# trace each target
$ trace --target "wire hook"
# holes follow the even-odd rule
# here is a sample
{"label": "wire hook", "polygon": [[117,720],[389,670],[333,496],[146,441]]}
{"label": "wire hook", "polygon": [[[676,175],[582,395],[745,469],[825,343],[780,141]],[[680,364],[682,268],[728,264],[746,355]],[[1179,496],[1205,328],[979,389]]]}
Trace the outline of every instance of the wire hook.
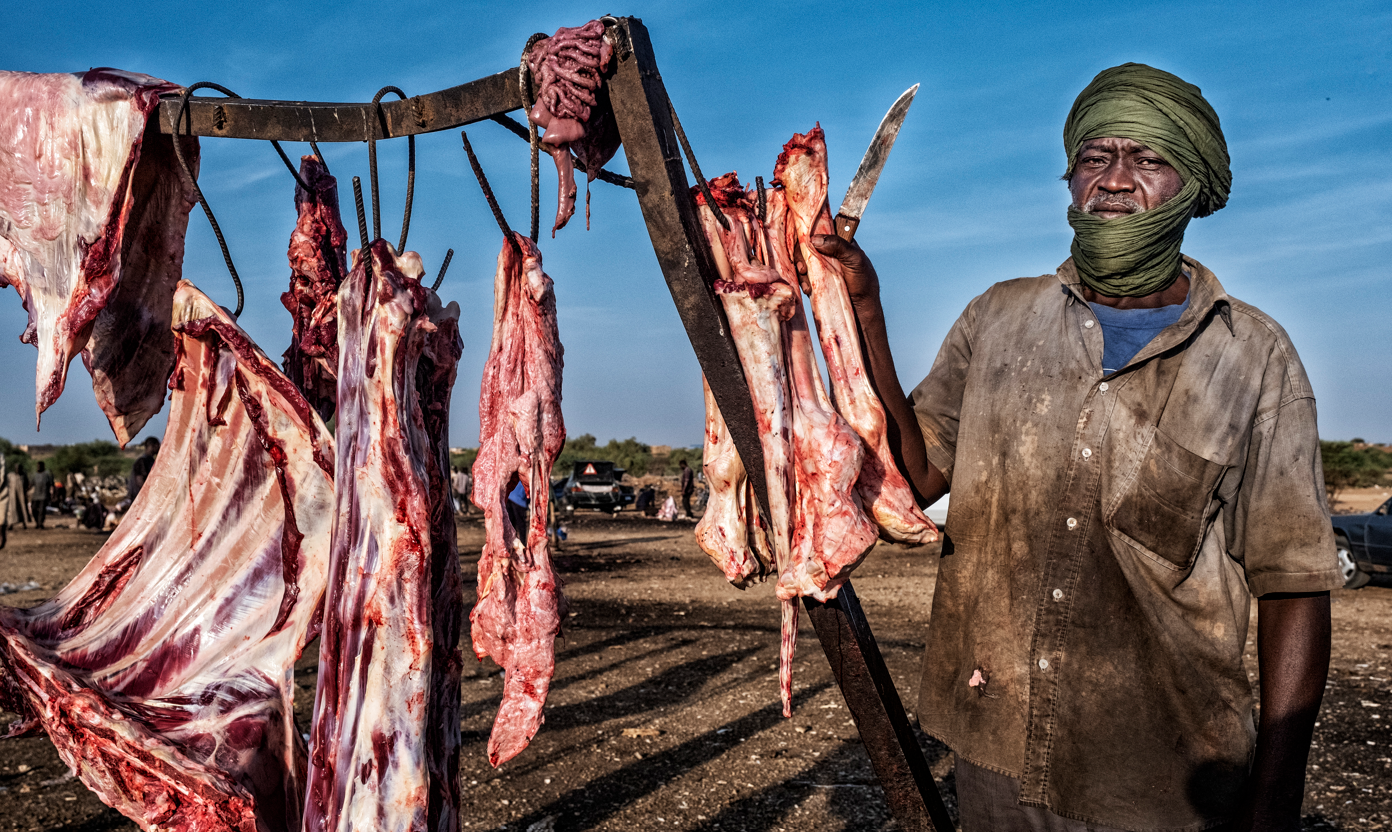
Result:
{"label": "wire hook", "polygon": [[520,259],[524,256],[520,246],[513,234],[503,214],[465,132],[461,131],[462,142],[472,169],[499,226],[516,254]]}
{"label": "wire hook", "polygon": [[[368,140],[373,228],[373,240],[381,237],[379,189],[377,167],[376,140],[376,130],[374,129]],[[408,178],[401,234],[397,251],[404,251],[408,234],[412,208],[415,173],[415,138],[413,134],[408,136]],[[380,107],[381,98],[388,92],[397,94],[400,99],[404,101],[408,98],[400,88],[390,85],[379,90],[373,98],[372,103],[377,108],[378,124],[385,136],[386,126],[384,115]]]}

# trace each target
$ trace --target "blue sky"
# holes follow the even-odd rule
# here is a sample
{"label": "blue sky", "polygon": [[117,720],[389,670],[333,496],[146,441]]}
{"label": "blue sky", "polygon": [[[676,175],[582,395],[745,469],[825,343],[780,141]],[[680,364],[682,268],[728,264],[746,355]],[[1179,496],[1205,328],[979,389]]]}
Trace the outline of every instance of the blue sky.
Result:
{"label": "blue sky", "polygon": [[[1214,270],[1230,293],[1267,311],[1288,330],[1312,377],[1324,437],[1392,441],[1392,12],[1386,2],[1272,3],[995,4],[650,3],[604,8],[575,3],[41,3],[6,10],[8,29],[0,68],[66,72],[107,64],[187,84],[210,79],[254,98],[365,101],[387,83],[414,94],[443,89],[514,65],[527,36],[611,12],[644,18],[662,74],[706,174],[769,175],[783,140],[820,120],[827,133],[835,205],[886,107],[913,82],[923,84],[857,236],[881,272],[892,345],[906,388],[925,375],[946,331],[968,301],[998,279],[1052,272],[1068,253],[1061,125],[1075,94],[1101,69],[1127,61],[1150,62],[1200,86],[1221,116],[1233,159],[1234,187],[1228,208],[1190,224],[1184,250]],[[566,358],[564,411],[569,432],[678,445],[699,444],[703,419],[699,369],[662,280],[633,193],[595,182],[590,232],[580,218],[541,248],[555,283]],[[477,444],[477,390],[489,339],[493,263],[501,238],[467,166],[456,130],[421,137],[410,243],[433,273],[448,247],[457,250],[441,294],[460,303],[465,349],[454,394],[451,444]],[[289,341],[289,317],[277,300],[288,282],[286,247],[294,221],[293,182],[267,143],[205,139],[201,183],[223,227],[249,295],[241,323],[270,355],[278,357]],[[45,415],[42,433],[32,427],[34,348],[17,342],[26,318],[15,294],[0,296],[0,381],[9,392],[0,416],[0,435],[16,442],[68,442],[111,437],[80,361],[74,362],[66,395]],[[470,127],[469,133],[512,224],[524,227],[528,203],[526,146],[494,124]],[[225,305],[235,299],[209,226],[197,208],[191,220],[184,274]],[[407,150],[402,141],[380,144],[384,237],[398,237]],[[366,146],[323,147],[347,200],[351,175],[367,176]],[[543,160],[543,219],[554,209],[554,171]],[[145,433],[162,433],[162,416]],[[625,170],[622,152],[609,167]]]}

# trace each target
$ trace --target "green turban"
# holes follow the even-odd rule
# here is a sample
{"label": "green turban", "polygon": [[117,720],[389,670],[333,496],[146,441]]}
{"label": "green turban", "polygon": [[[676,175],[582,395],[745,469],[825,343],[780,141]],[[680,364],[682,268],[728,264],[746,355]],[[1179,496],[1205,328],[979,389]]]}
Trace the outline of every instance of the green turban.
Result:
{"label": "green turban", "polygon": [[1064,143],[1068,158],[1067,178],[1071,177],[1079,148],[1086,140],[1108,137],[1128,138],[1146,146],[1175,168],[1185,184],[1179,194],[1153,210],[1108,220],[1069,207],[1068,219],[1076,234],[1070,251],[1082,282],[1104,295],[1138,297],[1160,291],[1172,284],[1180,272],[1180,247],[1189,218],[1209,215],[1225,206],[1231,186],[1229,158],[1219,119],[1198,88],[1169,73],[1141,64],[1130,63],[1104,70],[1078,95],[1064,127]]}

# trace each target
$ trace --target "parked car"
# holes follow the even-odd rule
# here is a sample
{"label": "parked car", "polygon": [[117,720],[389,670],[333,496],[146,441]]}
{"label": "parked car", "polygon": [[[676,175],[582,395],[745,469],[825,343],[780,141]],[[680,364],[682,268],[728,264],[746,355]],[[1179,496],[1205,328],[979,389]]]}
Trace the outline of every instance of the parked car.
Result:
{"label": "parked car", "polygon": [[1372,512],[1367,514],[1335,515],[1332,519],[1336,540],[1336,550],[1347,588],[1360,588],[1370,581],[1372,573],[1383,573],[1392,572],[1392,498]]}
{"label": "parked car", "polygon": [[630,485],[623,485],[621,481],[625,472],[610,462],[593,460],[575,462],[571,475],[559,483],[553,492],[559,510],[570,515],[577,509],[589,509],[616,512],[635,501],[634,488]]}

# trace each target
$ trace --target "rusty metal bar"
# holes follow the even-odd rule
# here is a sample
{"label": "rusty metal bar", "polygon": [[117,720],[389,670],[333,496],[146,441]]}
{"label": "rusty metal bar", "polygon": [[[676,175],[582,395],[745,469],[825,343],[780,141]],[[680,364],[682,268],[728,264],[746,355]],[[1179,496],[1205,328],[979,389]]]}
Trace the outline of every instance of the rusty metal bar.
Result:
{"label": "rusty metal bar", "polygon": [[[637,18],[624,18],[618,27],[617,66],[610,84],[613,107],[641,207],[659,263],[700,364],[763,506],[767,506],[767,487],[752,400],[723,311],[712,289],[716,272],[691,196],[669,103],[645,27]],[[836,599],[825,604],[805,599],[804,603],[899,827],[906,832],[948,832],[952,825],[852,585],[847,582]]]}
{"label": "rusty metal bar", "polygon": [[[353,142],[419,135],[463,126],[523,107],[516,67],[459,86],[398,101],[372,103],[335,103],[241,99],[191,99],[188,107],[193,136],[312,142]],[[173,134],[180,104],[177,93],[160,101],[159,122],[161,133]]]}

